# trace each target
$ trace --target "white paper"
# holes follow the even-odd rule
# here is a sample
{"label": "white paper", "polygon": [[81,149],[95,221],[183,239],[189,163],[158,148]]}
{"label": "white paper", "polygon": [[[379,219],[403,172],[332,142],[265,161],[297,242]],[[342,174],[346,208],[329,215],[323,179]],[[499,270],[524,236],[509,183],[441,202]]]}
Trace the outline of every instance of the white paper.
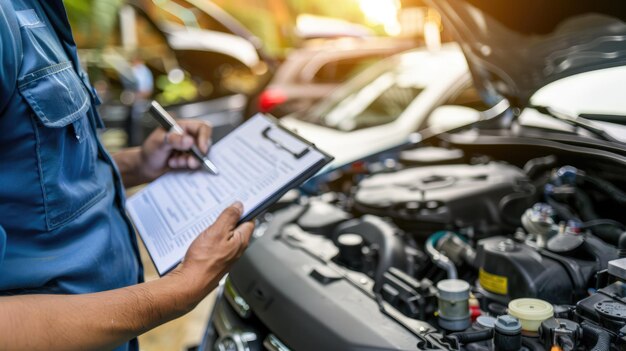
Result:
{"label": "white paper", "polygon": [[[325,157],[322,153],[313,148],[298,159],[291,153],[299,153],[309,147],[306,143],[273,125],[271,121],[258,114],[226,136],[212,147],[209,157],[219,170],[219,175],[213,175],[203,170],[195,171],[171,172],[156,180],[127,201],[127,209],[153,260],[160,274],[162,274],[181,260],[194,238],[214,222],[222,210],[236,201],[241,201],[244,205],[244,217],[282,188]],[[269,126],[273,126],[268,134],[269,138],[263,137],[262,132]],[[277,141],[289,151],[276,145],[273,141]]]}

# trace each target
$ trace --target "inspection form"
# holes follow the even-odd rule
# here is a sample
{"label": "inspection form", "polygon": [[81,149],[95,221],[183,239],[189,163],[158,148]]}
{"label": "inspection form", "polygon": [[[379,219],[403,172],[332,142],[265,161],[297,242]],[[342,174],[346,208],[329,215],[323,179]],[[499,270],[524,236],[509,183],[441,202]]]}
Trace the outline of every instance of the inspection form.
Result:
{"label": "inspection form", "polygon": [[213,175],[203,170],[174,172],[167,173],[127,200],[127,209],[158,271],[162,275],[178,264],[195,237],[214,222],[222,210],[236,201],[241,201],[245,207],[242,219],[247,219],[288,190],[299,185],[331,159],[310,144],[275,124],[273,119],[258,114],[246,122],[222,139],[211,148],[209,156],[219,170],[219,175]]}

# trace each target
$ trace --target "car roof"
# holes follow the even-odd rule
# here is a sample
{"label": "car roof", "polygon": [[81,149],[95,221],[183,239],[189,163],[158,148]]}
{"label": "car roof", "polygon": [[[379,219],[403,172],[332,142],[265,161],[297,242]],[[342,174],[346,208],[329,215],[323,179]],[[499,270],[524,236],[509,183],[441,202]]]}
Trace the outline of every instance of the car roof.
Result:
{"label": "car roof", "polygon": [[286,60],[277,70],[270,84],[280,84],[288,82],[303,81],[309,81],[321,67],[330,62],[353,58],[379,56],[385,57],[415,47],[415,41],[406,39],[401,39],[397,40],[389,38],[340,38],[342,39],[322,40],[313,40],[304,47],[294,50],[288,55]]}

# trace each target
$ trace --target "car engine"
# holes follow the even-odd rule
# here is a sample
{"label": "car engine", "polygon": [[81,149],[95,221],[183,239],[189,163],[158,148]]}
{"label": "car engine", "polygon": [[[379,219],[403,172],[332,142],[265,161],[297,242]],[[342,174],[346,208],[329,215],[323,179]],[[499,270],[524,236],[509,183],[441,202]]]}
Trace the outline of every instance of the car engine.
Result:
{"label": "car engine", "polygon": [[[415,154],[405,163],[401,157],[393,168],[358,177],[348,192],[327,191],[319,195],[287,197],[261,219],[251,248],[234,267],[225,286],[224,300],[217,304],[213,324],[217,333],[215,350],[626,350],[626,234],[623,222],[626,198],[620,173],[594,166],[593,161],[565,153],[531,152],[513,157],[501,157],[511,149],[488,153],[454,149],[455,158],[428,158],[415,167]],[[423,150],[443,154],[449,154],[451,147],[434,146]]]}

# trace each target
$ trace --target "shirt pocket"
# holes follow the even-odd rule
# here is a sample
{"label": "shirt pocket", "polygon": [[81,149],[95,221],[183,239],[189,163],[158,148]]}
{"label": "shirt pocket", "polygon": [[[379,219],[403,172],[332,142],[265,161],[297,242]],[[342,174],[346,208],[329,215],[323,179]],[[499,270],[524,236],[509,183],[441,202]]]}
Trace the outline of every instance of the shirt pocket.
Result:
{"label": "shirt pocket", "polygon": [[91,106],[89,96],[82,82],[73,69],[70,62],[64,62],[28,73],[18,80],[18,89],[32,110],[32,121],[37,144],[37,153],[41,185],[43,192],[47,229],[52,230],[61,226],[77,217],[104,196],[105,186],[98,184],[95,170],[98,154],[96,135],[91,126],[88,113]]}

